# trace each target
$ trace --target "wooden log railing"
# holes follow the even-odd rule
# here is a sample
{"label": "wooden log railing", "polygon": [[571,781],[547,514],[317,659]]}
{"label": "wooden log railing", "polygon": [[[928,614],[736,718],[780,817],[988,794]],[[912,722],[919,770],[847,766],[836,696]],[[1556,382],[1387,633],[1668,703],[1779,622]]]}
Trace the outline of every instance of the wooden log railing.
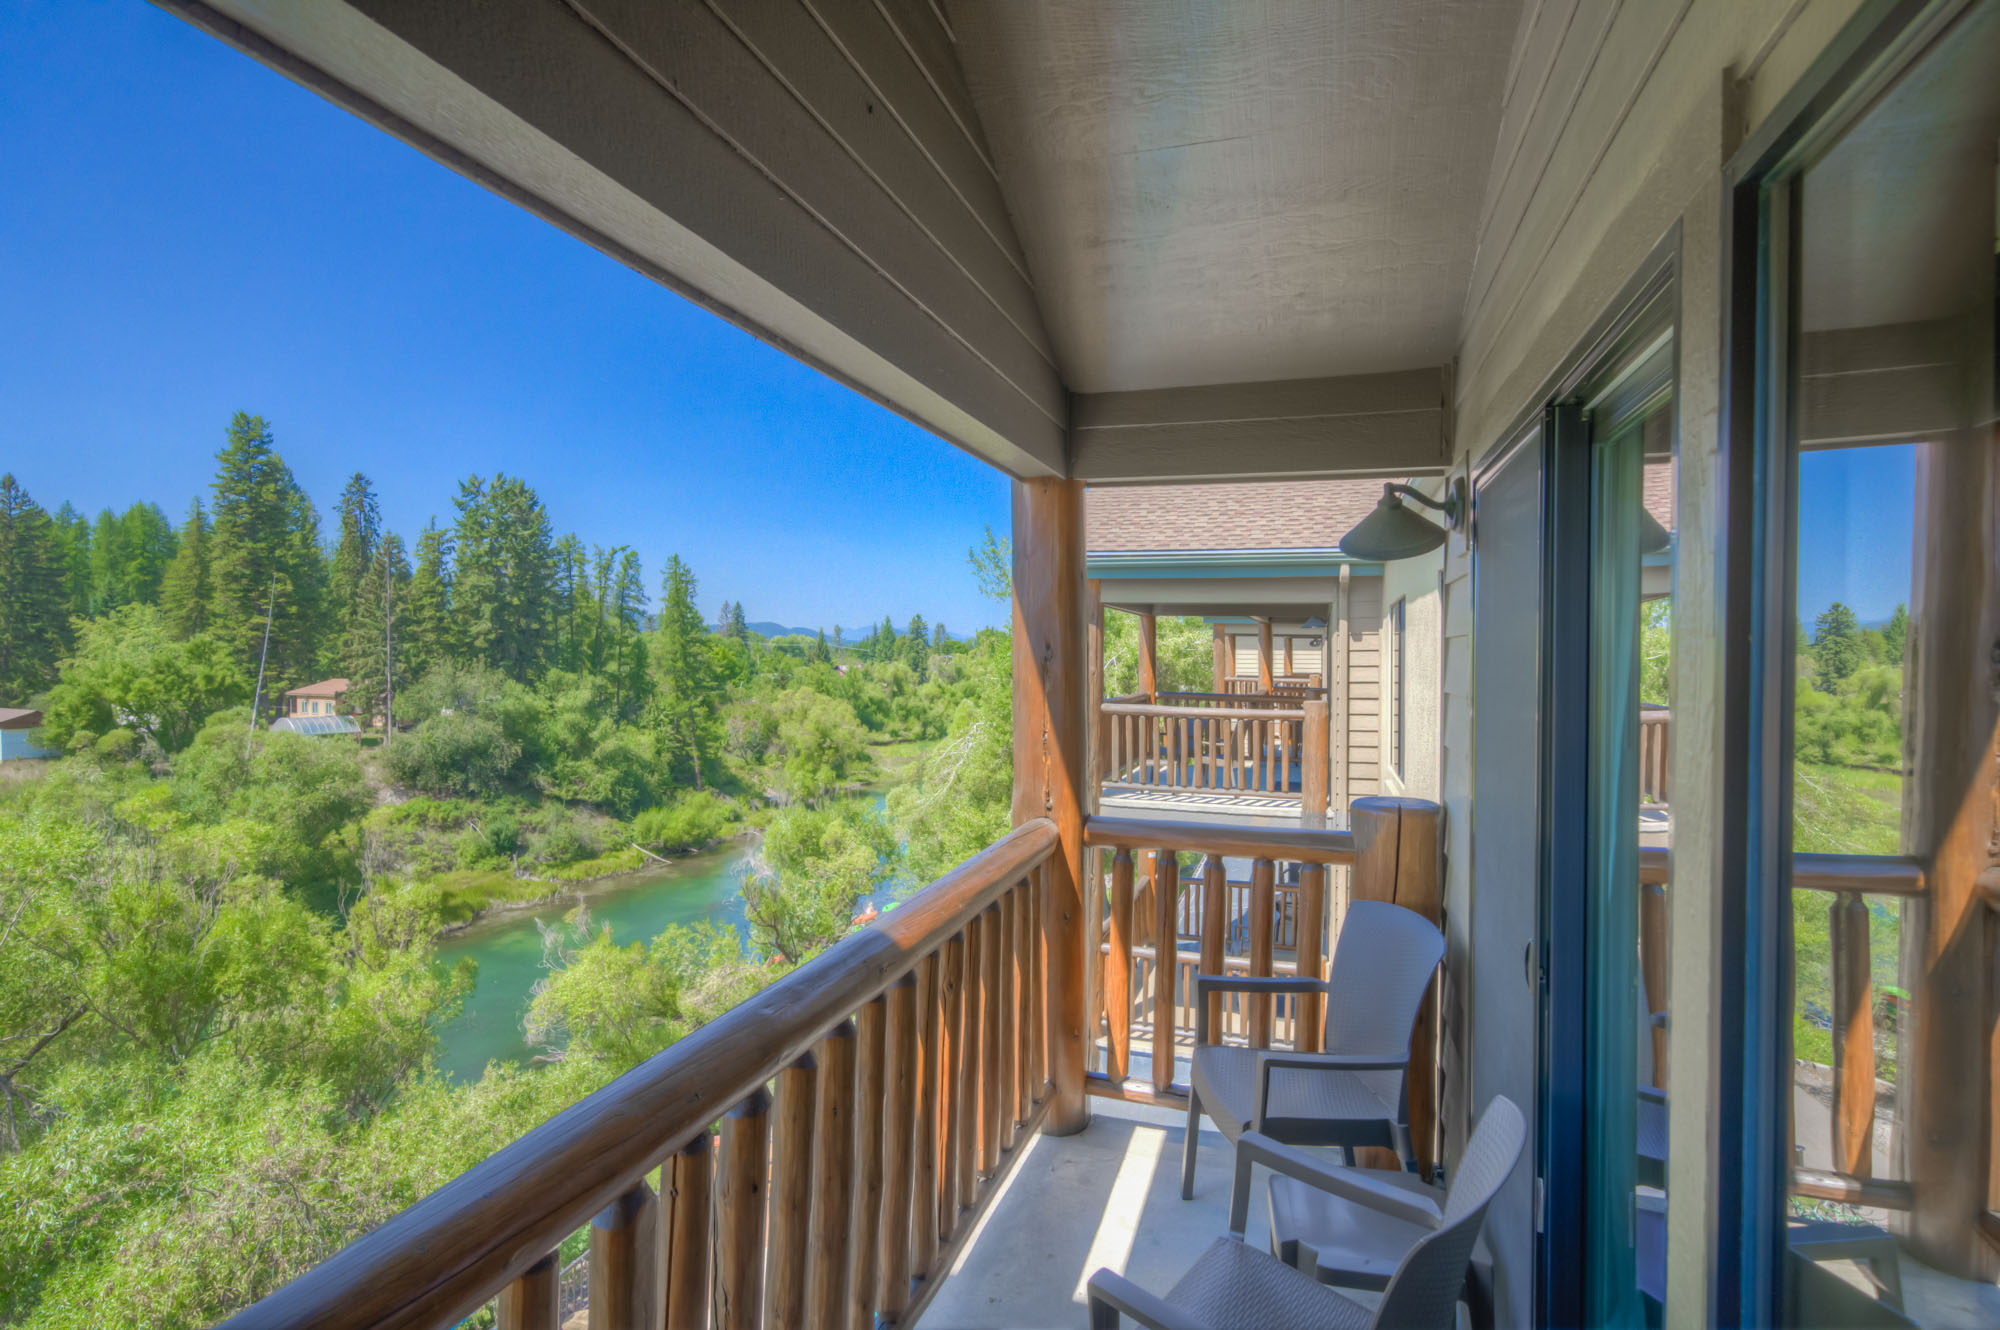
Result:
{"label": "wooden log railing", "polygon": [[[1908,1181],[1874,1178],[1873,1135],[1877,1096],[1872,963],[1867,896],[1916,897],[1926,892],[1925,866],[1915,858],[1798,853],[1792,859],[1792,888],[1830,894],[1829,910],[1831,1014],[1833,1057],[1832,1103],[1829,1111],[1833,1168],[1794,1168],[1791,1184],[1793,1194],[1882,1209],[1909,1210],[1915,1201]],[[1666,941],[1664,895],[1670,876],[1670,855],[1666,849],[1648,848],[1640,851],[1640,963],[1647,1004],[1654,1014],[1666,1010]],[[1654,1023],[1655,1069],[1664,1067],[1666,1028]]]}
{"label": "wooden log railing", "polygon": [[1108,701],[1144,701],[1166,706],[1205,708],[1209,709],[1224,708],[1275,710],[1297,710],[1306,701],[1325,699],[1328,691],[1322,687],[1303,687],[1287,689],[1280,685],[1277,691],[1225,693],[1190,691],[1170,691],[1157,693],[1148,698],[1141,696],[1112,699]]}
{"label": "wooden log railing", "polygon": [[[1186,1106],[1186,1083],[1175,1080],[1177,1059],[1191,1052],[1195,1020],[1190,998],[1196,973],[1298,974],[1324,978],[1347,899],[1385,899],[1440,920],[1436,806],[1423,801],[1373,798],[1354,801],[1351,831],[1310,828],[1265,829],[1143,819],[1089,817],[1083,833],[1088,856],[1085,936],[1102,939],[1101,983],[1093,996],[1090,1023],[1105,1036],[1103,1068],[1086,1081],[1090,1093],[1163,1105]],[[1262,1048],[1283,1040],[1302,1051],[1322,1048],[1323,1000],[1212,994],[1209,1025],[1221,1040]],[[1414,1035],[1411,1080],[1412,1137],[1425,1170],[1436,1160],[1435,999],[1431,999]],[[1149,1054],[1152,1075],[1143,1083],[1131,1077],[1134,1048]],[[1230,879],[1228,859],[1249,860],[1240,893]],[[1202,855],[1200,871],[1189,877],[1179,867],[1181,854]],[[1341,892],[1329,879],[1351,869],[1351,880]],[[1291,957],[1279,954],[1289,939]]]}
{"label": "wooden log railing", "polygon": [[1305,708],[1188,707],[1108,702],[1101,707],[1106,727],[1104,781],[1153,789],[1180,789],[1248,794],[1299,795],[1300,772],[1314,763],[1325,764],[1325,724],[1309,724]]}
{"label": "wooden log railing", "polygon": [[527,1134],[224,1324],[233,1329],[345,1325],[408,1327],[450,1325],[495,1299],[504,1330],[555,1330],[560,1303],[557,1251],[566,1238],[588,1224],[591,1324],[758,1330],[765,1324],[863,1328],[909,1321],[919,1313],[994,1192],[1008,1150],[1037,1129],[1050,1097],[1041,961],[1044,865],[1059,846],[1054,823],[1030,821],[877,921]]}

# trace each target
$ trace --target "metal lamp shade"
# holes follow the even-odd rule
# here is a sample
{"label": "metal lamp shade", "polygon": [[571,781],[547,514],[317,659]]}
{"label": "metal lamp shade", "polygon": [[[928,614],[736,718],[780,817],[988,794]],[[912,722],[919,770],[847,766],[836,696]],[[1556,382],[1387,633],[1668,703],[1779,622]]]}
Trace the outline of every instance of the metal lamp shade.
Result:
{"label": "metal lamp shade", "polygon": [[1657,554],[1667,552],[1673,545],[1673,536],[1649,511],[1642,510],[1642,525],[1640,535],[1640,546],[1642,554]]}
{"label": "metal lamp shade", "polygon": [[1384,496],[1373,511],[1339,541],[1341,552],[1351,558],[1373,562],[1385,562],[1412,557],[1440,548],[1446,542],[1447,534],[1443,528],[1409,507],[1397,496],[1390,494]]}

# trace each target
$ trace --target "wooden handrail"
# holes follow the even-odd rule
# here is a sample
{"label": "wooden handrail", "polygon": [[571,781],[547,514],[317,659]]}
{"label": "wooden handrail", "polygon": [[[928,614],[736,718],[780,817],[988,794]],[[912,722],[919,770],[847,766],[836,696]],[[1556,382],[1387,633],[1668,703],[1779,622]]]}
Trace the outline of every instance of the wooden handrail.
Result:
{"label": "wooden handrail", "polygon": [[[1923,862],[1917,858],[1797,852],[1793,856],[1793,889],[1839,893],[1852,892],[1875,895],[1920,896],[1927,890],[1927,874]],[[1642,847],[1639,852],[1639,881],[1645,885],[1663,885],[1669,881],[1670,851],[1659,847]]]}
{"label": "wooden handrail", "polygon": [[470,1314],[642,1180],[647,1172],[708,1131],[712,1122],[791,1065],[860,1008],[888,990],[977,915],[1014,890],[1058,848],[1058,830],[1049,819],[1035,819],[1016,829],[869,926],[554,1117],[224,1324],[234,1330],[273,1327],[343,1326],[410,1327],[450,1324]]}
{"label": "wooden handrail", "polygon": [[1353,864],[1355,855],[1354,837],[1350,831],[1307,828],[1267,828],[1178,821],[1094,816],[1085,819],[1084,839],[1087,846],[1135,851],[1152,850],[1211,853],[1223,856],[1272,859],[1315,864]]}
{"label": "wooden handrail", "polygon": [[1168,705],[1107,702],[1101,707],[1104,713],[1114,715],[1182,715],[1212,720],[1236,719],[1262,721],[1281,720],[1303,720],[1306,712],[1301,708],[1280,708],[1264,709],[1240,707],[1177,707]]}

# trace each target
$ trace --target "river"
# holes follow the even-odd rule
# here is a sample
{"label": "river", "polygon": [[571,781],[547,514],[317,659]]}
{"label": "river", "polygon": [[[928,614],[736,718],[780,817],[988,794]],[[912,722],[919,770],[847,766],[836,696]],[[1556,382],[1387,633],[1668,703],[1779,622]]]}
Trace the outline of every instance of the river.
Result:
{"label": "river", "polygon": [[[552,923],[575,906],[579,893],[589,906],[594,932],[608,924],[618,944],[650,940],[669,925],[712,921],[719,926],[745,926],[741,888],[755,842],[744,838],[720,848],[631,874],[597,880],[540,907],[497,915],[444,938],[437,947],[437,960],[445,969],[468,957],[478,963],[477,983],[459,1015],[439,1028],[438,1066],[449,1079],[462,1084],[478,1080],[490,1060],[525,1062],[532,1056],[522,1025],[535,985],[545,974],[539,921]],[[874,897],[878,901],[899,898],[907,888],[892,880]],[[887,800],[871,790],[878,812]]]}

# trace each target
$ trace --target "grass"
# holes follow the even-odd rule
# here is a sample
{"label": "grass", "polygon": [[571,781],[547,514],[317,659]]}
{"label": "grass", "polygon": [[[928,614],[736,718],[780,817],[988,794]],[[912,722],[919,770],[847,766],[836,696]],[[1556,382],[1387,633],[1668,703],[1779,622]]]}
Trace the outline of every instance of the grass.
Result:
{"label": "grass", "polygon": [[[1897,772],[1801,763],[1794,768],[1794,849],[1801,852],[1896,855],[1901,853],[1901,777]],[[1817,890],[1793,892],[1795,982],[1794,1057],[1828,1065],[1832,1063],[1830,937],[1829,910],[1835,898]],[[1871,976],[1875,993],[1877,1075],[1893,1082],[1897,1076],[1894,1021],[1887,1018],[1889,993],[1899,979],[1900,904],[1868,897]]]}

